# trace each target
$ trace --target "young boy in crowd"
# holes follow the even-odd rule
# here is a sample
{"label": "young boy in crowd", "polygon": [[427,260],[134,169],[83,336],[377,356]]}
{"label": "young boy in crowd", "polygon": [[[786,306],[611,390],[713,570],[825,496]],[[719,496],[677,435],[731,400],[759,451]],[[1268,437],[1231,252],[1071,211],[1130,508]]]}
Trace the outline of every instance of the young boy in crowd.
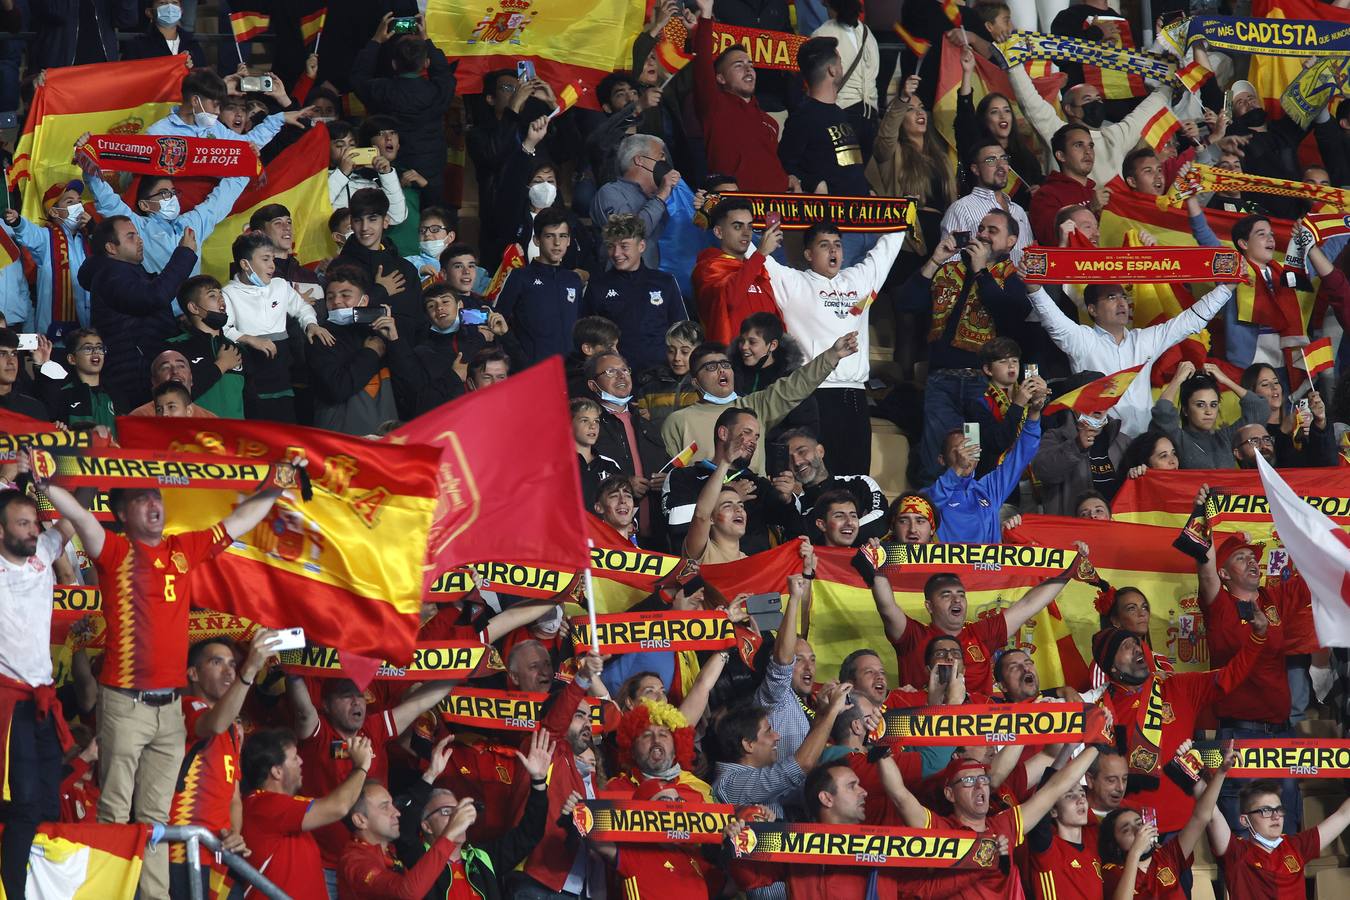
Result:
{"label": "young boy in crowd", "polygon": [[317,320],[314,310],[286,280],[274,277],[274,244],[262,232],[249,232],[235,239],[231,251],[240,273],[222,288],[227,320],[221,331],[226,338],[247,348],[249,383],[245,398],[246,417],[285,422],[295,422],[294,395],[290,376],[291,356],[286,328],[287,316],[296,319],[309,339],[332,347],[333,337]]}
{"label": "young boy in crowd", "polygon": [[193,404],[190,392],[183,383],[176,381],[167,381],[157,387],[153,392],[154,416],[159,417],[191,417]]}
{"label": "young boy in crowd", "polygon": [[74,431],[100,426],[114,429],[116,415],[125,413],[127,408],[123,400],[101,384],[101,373],[107,356],[107,348],[97,330],[76,328],[64,334],[67,368],[67,375],[62,379],[51,378],[40,366],[36,376],[36,394],[54,415],[56,421],[63,422]]}
{"label": "young boy in crowd", "polygon": [[[424,285],[441,278],[442,269],[441,254],[456,241],[456,215],[443,207],[431,206],[421,211],[418,232],[417,252],[405,253],[404,258],[415,266]],[[401,250],[405,246],[399,242]]]}
{"label": "young boy in crowd", "polygon": [[594,400],[584,397],[576,397],[571,400],[572,429],[575,446],[577,451],[583,503],[593,502],[601,483],[610,476],[620,474],[620,467],[618,462],[605,455],[595,452],[594,448],[599,436],[601,408]]}
{"label": "young boy in crowd", "polygon": [[704,340],[703,329],[695,321],[687,320],[673,324],[666,332],[666,364],[649,369],[638,376],[637,391],[637,406],[649,419],[657,433],[668,415],[675,410],[696,403],[701,397],[694,385],[689,366],[689,360],[694,348]]}
{"label": "young boy in crowd", "polygon": [[587,316],[577,320],[572,329],[573,350],[564,360],[570,397],[585,396],[590,394],[583,371],[586,361],[591,357],[602,352],[615,352],[620,334],[619,328],[610,320],[601,316]]}
{"label": "young boy in crowd", "polygon": [[989,385],[980,400],[967,405],[966,421],[978,424],[981,454],[975,475],[981,476],[993,470],[1006,450],[1012,446],[1025,419],[1025,403],[1028,398],[1021,390],[1018,379],[1021,368],[1021,347],[1009,337],[996,337],[985,343],[978,352]]}

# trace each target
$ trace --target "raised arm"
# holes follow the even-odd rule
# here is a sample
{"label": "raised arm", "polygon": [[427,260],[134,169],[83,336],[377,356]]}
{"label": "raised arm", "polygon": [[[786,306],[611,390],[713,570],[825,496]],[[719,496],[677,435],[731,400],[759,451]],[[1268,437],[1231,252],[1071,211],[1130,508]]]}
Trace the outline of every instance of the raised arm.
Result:
{"label": "raised arm", "polygon": [[689,529],[684,539],[683,548],[684,555],[692,560],[699,560],[706,550],[711,534],[712,518],[729,469],[729,462],[724,452],[724,442],[719,441],[716,453],[717,467],[708,477],[699,492]]}
{"label": "raised arm", "polygon": [[311,737],[316,733],[319,722],[318,713],[315,708],[305,680],[300,676],[287,675],[286,680],[286,694],[292,713],[296,735],[302,740]]}
{"label": "raised arm", "polygon": [[444,699],[454,685],[453,681],[440,681],[421,685],[409,693],[404,700],[390,711],[395,731],[400,734],[421,715],[434,707]]}
{"label": "raised arm", "polygon": [[1223,783],[1236,758],[1236,751],[1230,746],[1225,753],[1224,758],[1219,767],[1198,798],[1191,816],[1178,835],[1177,842],[1184,858],[1192,855],[1196,844],[1204,833],[1216,810],[1216,806]]}
{"label": "raised arm", "polygon": [[236,679],[221,699],[196,721],[194,731],[196,738],[203,739],[226,732],[238,717],[243,704],[259,673],[276,652],[275,646],[281,638],[276,631],[262,630],[255,635],[243,664],[238,671]]}
{"label": "raised arm", "polygon": [[[1204,560],[1197,562],[1198,592],[1203,609],[1207,609],[1217,595],[1222,585],[1218,577],[1217,572],[1215,550],[1212,541]],[[1207,484],[1202,484],[1197,493],[1194,503],[1198,505],[1202,504],[1207,500],[1209,488]]]}
{"label": "raised arm", "polygon": [[837,715],[844,708],[853,685],[838,683],[833,683],[822,690],[820,707],[810,729],[795,755],[795,760],[803,772],[809,772],[819,761],[820,756],[826,746]]}
{"label": "raised arm", "polygon": [[[101,554],[105,541],[105,531],[91,511],[87,509],[70,492],[46,479],[35,479],[35,483],[46,496],[63,519],[70,523],[79,537],[85,554],[91,558],[96,558]],[[32,452],[17,454],[17,465],[20,474],[32,474]]]}
{"label": "raised arm", "polygon": [[350,757],[353,767],[348,777],[329,794],[312,802],[302,821],[302,830],[308,832],[342,820],[349,812],[359,797],[367,777],[374,753],[369,738],[358,735],[347,741]]}
{"label": "raised arm", "polygon": [[268,487],[255,493],[240,503],[220,524],[233,540],[237,540],[250,532],[261,523],[283,492],[282,488]]}
{"label": "raised arm", "polygon": [[1350,824],[1350,799],[1346,799],[1337,810],[1317,825],[1321,850],[1325,851]]}
{"label": "raised arm", "polygon": [[1066,570],[1031,589],[1019,600],[1003,612],[1008,633],[1013,634],[1031,618],[1049,605],[1062,591],[1071,579],[1072,575],[1079,563],[1080,558],[1086,560],[1089,554],[1089,548],[1084,542],[1078,541],[1076,545],[1078,553]]}
{"label": "raised arm", "polygon": [[1062,795],[1072,786],[1079,783],[1097,754],[1097,747],[1087,746],[1081,753],[1056,773],[1020,806],[1024,831],[1029,831],[1047,814]]}
{"label": "raised arm", "polygon": [[[795,662],[801,610],[806,601],[810,598],[812,581],[802,575],[790,575],[788,579],[788,599],[775,642],[773,654],[774,661],[781,666],[793,666]],[[805,547],[809,551],[810,545],[802,538]]]}
{"label": "raised arm", "polygon": [[906,826],[914,828],[922,828],[927,826],[930,813],[909,790],[905,784],[901,773],[891,754],[887,753],[878,763],[882,784],[890,801],[900,814]]}
{"label": "raised arm", "polygon": [[[876,607],[883,624],[886,638],[891,644],[896,644],[903,638],[908,622],[907,616],[896,600],[892,587],[887,576],[877,570],[864,548],[859,550],[853,559],[852,564],[861,574],[865,583],[869,586]],[[869,541],[869,547],[875,548],[880,546],[880,542],[874,538]]]}

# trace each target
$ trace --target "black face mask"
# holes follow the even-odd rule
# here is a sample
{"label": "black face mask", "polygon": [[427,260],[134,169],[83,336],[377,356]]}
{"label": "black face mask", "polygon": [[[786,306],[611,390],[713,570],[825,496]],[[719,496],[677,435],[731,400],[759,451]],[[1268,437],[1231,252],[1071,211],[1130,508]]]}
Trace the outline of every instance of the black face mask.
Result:
{"label": "black face mask", "polygon": [[1266,125],[1268,119],[1266,111],[1260,107],[1256,107],[1235,118],[1234,125],[1242,129],[1248,130]]}
{"label": "black face mask", "polygon": [[673,170],[673,166],[664,160],[656,160],[652,167],[652,172],[653,180],[659,188],[666,175]]}
{"label": "black face mask", "polygon": [[213,330],[221,330],[228,321],[228,315],[222,311],[208,311],[202,317],[202,323]]}
{"label": "black face mask", "polygon": [[1104,101],[1100,100],[1093,100],[1082,105],[1082,111],[1081,116],[1083,123],[1090,128],[1100,128],[1105,120],[1105,108]]}

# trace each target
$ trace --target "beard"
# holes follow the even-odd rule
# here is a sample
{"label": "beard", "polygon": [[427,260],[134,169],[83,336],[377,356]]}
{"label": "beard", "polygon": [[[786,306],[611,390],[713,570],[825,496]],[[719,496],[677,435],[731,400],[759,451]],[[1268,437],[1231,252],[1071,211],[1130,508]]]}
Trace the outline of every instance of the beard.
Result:
{"label": "beard", "polygon": [[37,537],[26,539],[5,535],[3,539],[4,549],[12,556],[26,559],[35,555],[37,547]]}

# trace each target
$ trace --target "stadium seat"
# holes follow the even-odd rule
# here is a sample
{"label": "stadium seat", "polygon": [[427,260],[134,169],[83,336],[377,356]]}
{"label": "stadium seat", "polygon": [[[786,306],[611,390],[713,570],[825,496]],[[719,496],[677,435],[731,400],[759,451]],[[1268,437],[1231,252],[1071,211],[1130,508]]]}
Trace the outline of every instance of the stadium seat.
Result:
{"label": "stadium seat", "polygon": [[1215,883],[1213,879],[1217,877],[1217,872],[1202,871],[1198,865],[1192,868],[1194,877],[1191,900],[1216,900]]}
{"label": "stadium seat", "polygon": [[1315,877],[1315,897],[1319,900],[1343,900],[1350,895],[1350,869],[1342,868],[1329,868],[1318,872]]}
{"label": "stadium seat", "polygon": [[870,475],[877,481],[887,498],[893,499],[907,488],[906,470],[908,465],[909,447],[908,440],[890,420],[873,417],[871,421],[871,447],[872,459]]}

